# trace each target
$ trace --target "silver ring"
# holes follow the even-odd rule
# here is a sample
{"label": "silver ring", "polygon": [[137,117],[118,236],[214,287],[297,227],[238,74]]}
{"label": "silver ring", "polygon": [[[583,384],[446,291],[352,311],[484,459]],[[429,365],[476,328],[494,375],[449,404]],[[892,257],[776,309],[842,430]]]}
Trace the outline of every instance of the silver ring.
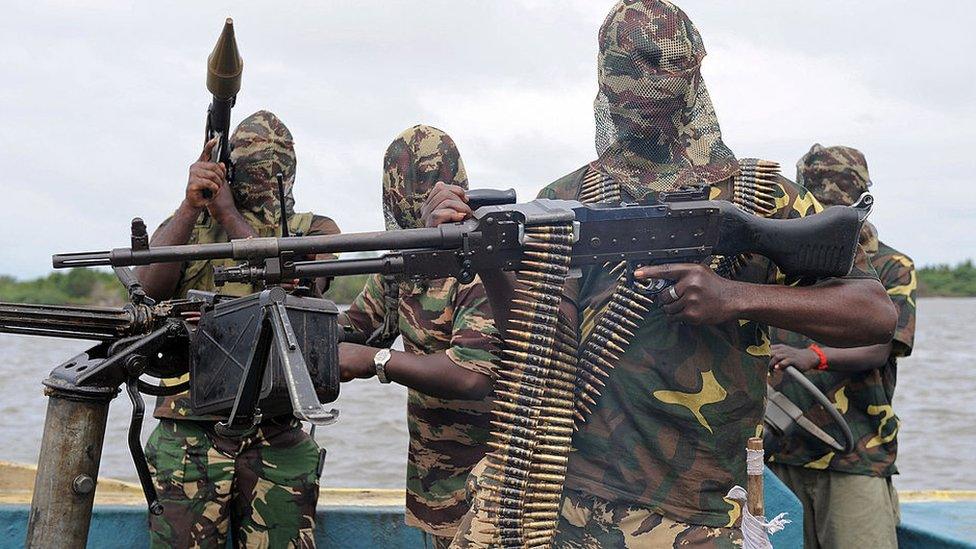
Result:
{"label": "silver ring", "polygon": [[669,287],[668,295],[672,298],[672,301],[676,301],[680,299],[680,297],[677,293],[674,285],[673,285]]}

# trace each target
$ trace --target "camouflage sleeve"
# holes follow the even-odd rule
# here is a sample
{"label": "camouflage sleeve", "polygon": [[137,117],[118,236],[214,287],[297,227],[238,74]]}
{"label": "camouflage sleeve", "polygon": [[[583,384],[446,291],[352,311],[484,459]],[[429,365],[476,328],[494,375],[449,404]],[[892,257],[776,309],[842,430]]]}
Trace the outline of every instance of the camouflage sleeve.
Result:
{"label": "camouflage sleeve", "polygon": [[536,198],[574,200],[578,199],[580,184],[584,173],[589,167],[585,166],[560,178],[543,188],[538,194]]}
{"label": "camouflage sleeve", "polygon": [[875,264],[879,277],[898,313],[898,319],[893,339],[893,353],[897,356],[909,356],[912,352],[915,328],[917,279],[913,261],[907,256],[891,249],[891,254],[886,254],[881,258],[882,254],[877,254]]}
{"label": "camouflage sleeve", "polygon": [[[820,213],[824,208],[811,192],[784,177],[780,176],[777,181],[780,191],[775,199],[776,212],[770,217],[778,219],[792,219]],[[856,279],[864,278],[877,279],[877,274],[862,246],[858,245],[853,267],[849,274],[843,278]],[[767,282],[776,284],[795,285],[809,285],[817,282],[816,279],[789,277],[770,261],[767,273]]]}
{"label": "camouflage sleeve", "polygon": [[457,285],[454,305],[451,345],[446,351],[447,356],[460,367],[495,378],[494,361],[500,349],[500,339],[494,324],[488,300],[480,279],[476,278],[472,283]]}
{"label": "camouflage sleeve", "polygon": [[354,330],[368,335],[373,333],[383,322],[384,314],[382,276],[373,274],[369,277],[363,289],[357,296],[345,314]]}

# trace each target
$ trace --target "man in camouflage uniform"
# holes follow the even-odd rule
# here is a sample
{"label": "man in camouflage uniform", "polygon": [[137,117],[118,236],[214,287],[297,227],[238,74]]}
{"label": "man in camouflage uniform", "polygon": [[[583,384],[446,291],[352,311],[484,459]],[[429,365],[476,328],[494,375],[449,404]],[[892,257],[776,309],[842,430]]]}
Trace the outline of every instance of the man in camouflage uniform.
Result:
{"label": "man in camouflage uniform", "polygon": [[[160,397],[154,415],[161,421],[148,440],[146,452],[164,510],[162,515],[149,517],[153,547],[224,547],[231,528],[236,547],[314,547],[314,516],[318,493],[319,447],[292,416],[265,419],[252,434],[239,439],[220,436],[212,428],[221,417],[193,414],[188,390],[173,397]],[[281,216],[277,196],[277,173],[284,174],[287,223],[293,234],[336,234],[339,230],[331,219],[309,213],[295,213],[292,192],[297,167],[292,137],[286,126],[272,113],[262,110],[244,119],[230,137],[235,174],[233,183],[226,182],[226,166],[209,161],[216,139],[206,144],[198,161],[191,165],[186,195],[176,212],[159,226],[150,243],[156,246],[227,242],[232,239],[280,235]],[[213,267],[233,265],[232,260],[210,260],[139,267],[136,272],[149,295],[157,299],[183,298],[190,289],[214,291]],[[261,290],[246,284],[225,284],[220,293],[241,296]],[[185,380],[187,376],[163,382],[172,385]],[[210,190],[212,198],[204,197],[204,189]]]}
{"label": "man in camouflage uniform", "polygon": [[[830,418],[804,391],[778,371],[791,365],[803,372],[834,403],[850,427],[856,443],[855,451],[845,455],[832,451],[816,439],[799,431],[779,441],[779,448],[770,458],[770,467],[800,498],[804,506],[805,546],[809,549],[824,547],[836,548],[897,547],[898,499],[890,478],[898,472],[895,465],[899,420],[892,409],[898,358],[911,354],[914,337],[916,276],[912,259],[879,241],[873,226],[865,223],[861,237],[861,242],[898,312],[898,321],[893,340],[886,344],[846,349],[819,346],[807,337],[780,329],[771,331],[773,376],[771,382],[777,389],[809,412],[807,416],[829,432]],[[870,185],[865,157],[858,151],[848,147],[823,147],[817,144],[797,163],[797,179],[824,205],[847,205],[853,203]]]}
{"label": "man in camouflage uniform", "polygon": [[[392,351],[379,377],[381,382],[395,382],[409,387],[408,406],[409,450],[407,462],[406,523],[432,536],[434,547],[447,547],[468,507],[464,484],[473,466],[479,462],[488,449],[493,361],[498,341],[485,292],[479,279],[465,285],[452,278],[433,280],[401,280],[373,275],[346,314],[350,325],[357,331],[373,335],[368,346],[340,343],[340,365],[343,381],[377,375],[376,359],[399,333],[403,338],[405,352]],[[402,133],[389,147],[384,158],[383,201],[387,230],[421,228],[421,206],[434,183],[443,182],[467,189],[467,177],[456,146],[447,134],[429,126],[415,126]]]}
{"label": "man in camouflage uniform", "polygon": [[[678,264],[638,269],[637,278],[671,279],[675,284],[650,303],[640,301],[622,315],[607,304],[625,285],[619,270],[603,266],[586,268],[577,282],[566,286],[561,312],[579,329],[584,349],[596,323],[613,313],[632,322],[624,351],[613,353],[609,375],[586,420],[573,437],[554,546],[559,547],[730,547],[740,544],[741,503],[727,497],[734,485],[746,485],[745,447],[762,421],[769,350],[767,325],[778,325],[831,341],[835,345],[865,345],[889,340],[895,315],[865,256],[860,250],[851,275],[822,285],[810,280],[788,280],[764,257],[716,258],[712,265]],[[698,68],[705,52],[696,27],[678,7],[660,0],[622,0],[614,6],[599,32],[599,92],[595,104],[599,159],[545,187],[540,197],[611,202],[640,200],[655,192],[705,185],[711,199],[728,200],[754,213],[784,220],[818,212],[821,207],[809,193],[775,172],[773,163],[738,160],[722,142],[718,122]],[[486,546],[492,543],[478,497],[454,543],[459,546]],[[428,205],[430,225],[466,212],[445,188],[432,195]],[[512,294],[501,291],[501,273],[481,273],[494,306]],[[486,474],[474,486],[493,483]],[[508,324],[495,318],[503,334]]]}

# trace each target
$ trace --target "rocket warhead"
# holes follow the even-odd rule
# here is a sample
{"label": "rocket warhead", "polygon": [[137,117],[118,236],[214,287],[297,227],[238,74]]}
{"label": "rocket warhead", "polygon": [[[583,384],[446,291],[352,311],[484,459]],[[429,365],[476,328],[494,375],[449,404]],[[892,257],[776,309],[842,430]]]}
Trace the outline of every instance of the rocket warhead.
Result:
{"label": "rocket warhead", "polygon": [[243,61],[239,54],[234,31],[233,20],[228,17],[213,50],[208,58],[207,77],[207,88],[215,96],[221,99],[229,99],[235,96],[240,89],[243,66]]}

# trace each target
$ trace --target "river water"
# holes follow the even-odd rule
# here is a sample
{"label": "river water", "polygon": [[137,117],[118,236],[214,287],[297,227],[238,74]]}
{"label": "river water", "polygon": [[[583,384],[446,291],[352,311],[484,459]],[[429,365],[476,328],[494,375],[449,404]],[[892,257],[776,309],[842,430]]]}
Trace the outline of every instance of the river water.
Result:
{"label": "river water", "polygon": [[[898,464],[901,473],[895,480],[898,489],[976,489],[976,404],[972,403],[976,393],[976,350],[968,345],[976,326],[976,299],[951,299],[932,298],[919,300],[915,352],[900,362],[895,408],[901,419],[900,448]],[[402,386],[378,384],[375,379],[344,384],[338,401],[333,405],[341,410],[338,423],[318,430],[316,439],[329,451],[322,483],[327,487],[403,488],[407,439],[405,416],[406,394]],[[88,347],[88,342],[0,334],[0,460],[35,462],[38,454],[46,404],[40,382],[55,365]],[[135,481],[135,474],[125,443],[131,405],[123,394],[112,403],[101,468],[102,475]],[[156,421],[148,417],[144,428],[143,441]]]}

